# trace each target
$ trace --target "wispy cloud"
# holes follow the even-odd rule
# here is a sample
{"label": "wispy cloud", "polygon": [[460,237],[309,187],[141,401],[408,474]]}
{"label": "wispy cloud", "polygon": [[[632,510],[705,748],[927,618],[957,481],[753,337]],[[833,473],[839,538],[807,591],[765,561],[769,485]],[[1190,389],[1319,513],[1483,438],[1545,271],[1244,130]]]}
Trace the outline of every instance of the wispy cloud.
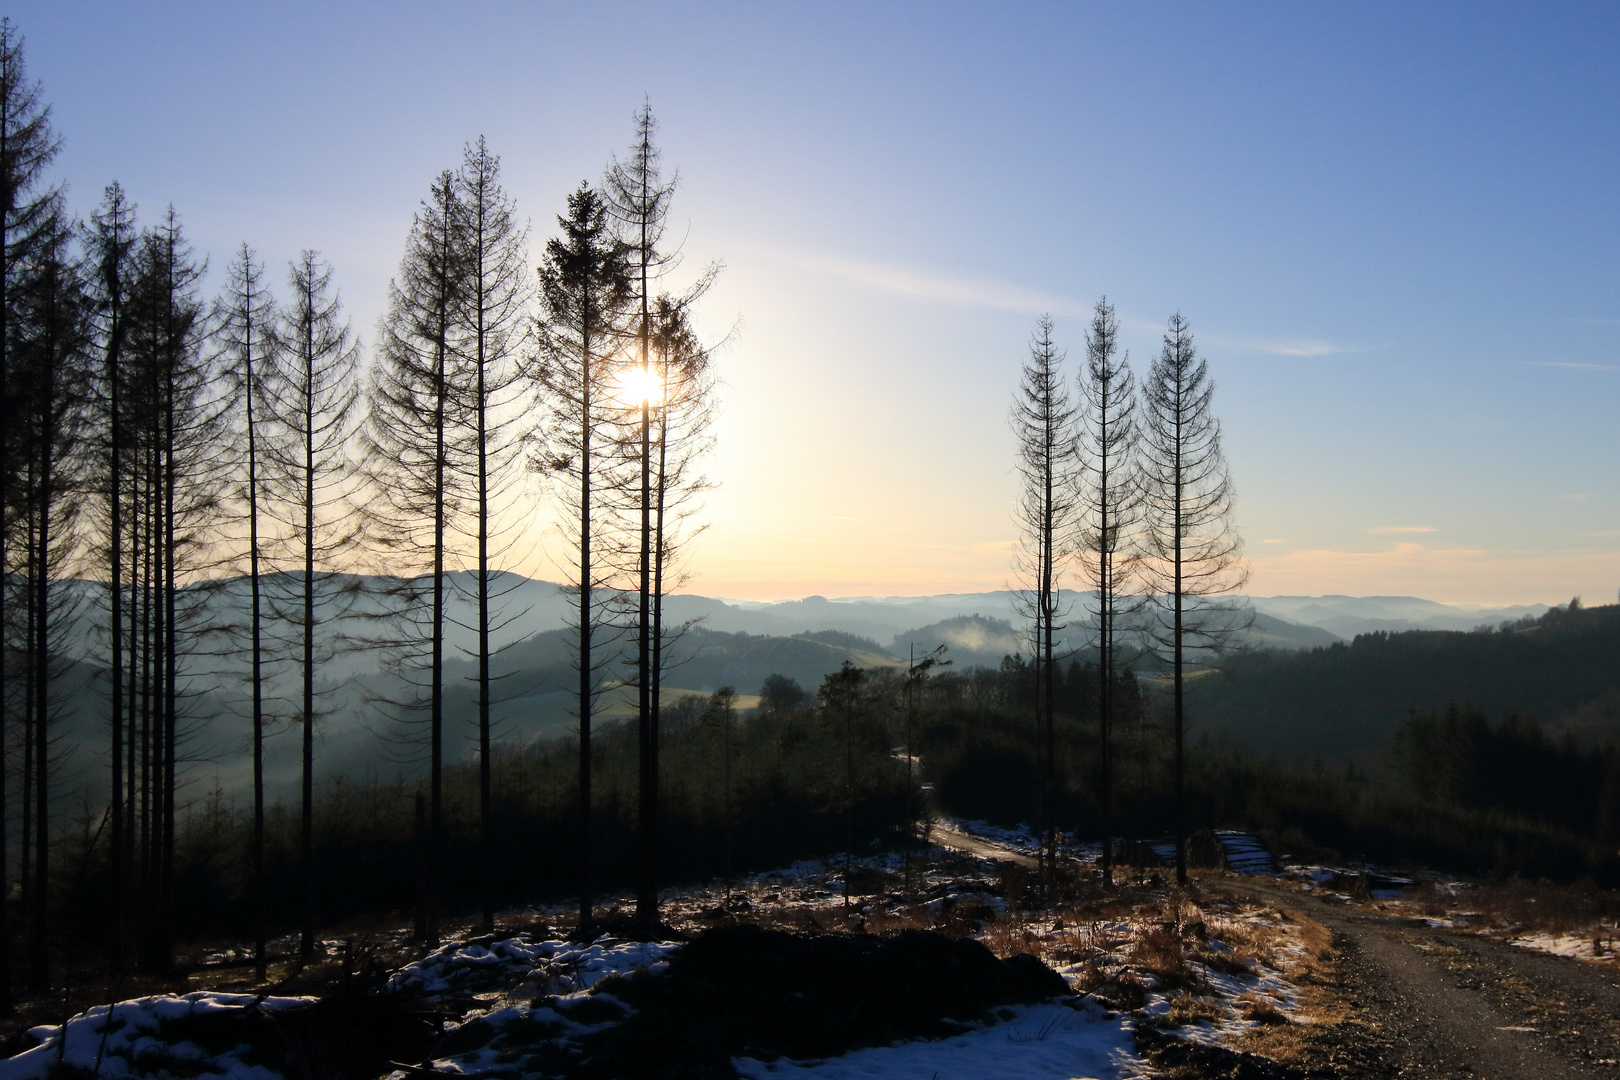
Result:
{"label": "wispy cloud", "polygon": [[766,252],[773,257],[795,267],[920,301],[1028,314],[1049,313],[1073,317],[1090,315],[1090,306],[1073,299],[991,279],[842,258],[821,254],[773,247]]}
{"label": "wispy cloud", "polygon": [[1217,331],[1197,333],[1195,327],[1195,336],[1205,343],[1227,351],[1305,358],[1309,358],[1365,351],[1361,348],[1336,344],[1319,339],[1283,339],[1226,333]]}
{"label": "wispy cloud", "polygon": [[[1045,313],[1070,318],[1090,319],[1092,303],[989,278],[835,256],[795,249],[773,247],[762,249],[763,254],[793,267],[919,301],[1023,314]],[[1306,358],[1364,351],[1360,348],[1307,338],[1275,338],[1210,331],[1194,333],[1199,341],[1225,351]],[[1121,312],[1121,321],[1134,329],[1162,331],[1164,323],[1140,319]]]}
{"label": "wispy cloud", "polygon": [[1620,372],[1620,365],[1577,362],[1542,361],[1535,362],[1536,366],[1577,370],[1613,372]]}
{"label": "wispy cloud", "polygon": [[1620,372],[1620,365],[1583,362],[1542,360],[1497,360],[1483,362],[1513,366],[1530,366],[1546,368],[1589,371]]}
{"label": "wispy cloud", "polygon": [[1426,526],[1379,526],[1366,528],[1366,532],[1376,535],[1430,534],[1440,531],[1436,527]]}

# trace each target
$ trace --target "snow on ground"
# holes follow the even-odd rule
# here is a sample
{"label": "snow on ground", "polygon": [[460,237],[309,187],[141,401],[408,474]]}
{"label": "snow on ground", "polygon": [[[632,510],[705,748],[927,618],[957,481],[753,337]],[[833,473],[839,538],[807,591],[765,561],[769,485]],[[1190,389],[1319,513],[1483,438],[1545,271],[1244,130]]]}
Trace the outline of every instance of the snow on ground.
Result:
{"label": "snow on ground", "polygon": [[593,988],[604,977],[642,971],[660,971],[667,967],[667,957],[680,946],[678,942],[624,942],[606,935],[587,945],[557,940],[531,941],[525,936],[496,941],[452,942],[391,974],[388,985],[391,991],[416,991],[432,996],[453,992],[510,994],[517,988],[561,996]]}
{"label": "snow on ground", "polygon": [[1516,935],[1506,938],[1510,943],[1527,949],[1584,960],[1611,963],[1615,961],[1613,927],[1600,927],[1585,933],[1569,933],[1557,934],[1545,932]]}
{"label": "snow on ground", "polygon": [[748,1058],[733,1058],[733,1065],[745,1080],[809,1077],[819,1080],[904,1080],[931,1077],[935,1080],[1130,1080],[1148,1075],[1143,1063],[1132,1051],[1131,1021],[1094,1005],[1076,1008],[1062,1003],[1001,1009],[1000,1022],[942,1040],[910,1042],[852,1051],[836,1058],[803,1062],[782,1059],[767,1063]]}
{"label": "snow on ground", "polygon": [[214,1053],[185,1038],[174,1038],[171,1029],[194,1018],[260,1011],[269,1014],[315,1003],[312,997],[259,997],[254,995],[197,993],[140,998],[91,1009],[61,1025],[35,1027],[28,1033],[41,1041],[39,1045],[0,1062],[0,1080],[43,1080],[61,1064],[92,1075],[116,1077],[157,1075],[196,1076],[202,1073],[219,1074],[227,1080],[280,1080],[279,1074],[259,1064],[246,1063],[246,1046]]}
{"label": "snow on ground", "polygon": [[[1032,870],[1009,862],[930,846],[913,852],[868,853],[851,867],[847,902],[844,859],[815,860],[742,878],[729,888],[670,890],[664,894],[663,918],[683,934],[735,921],[811,931],[933,929],[977,938],[998,955],[1035,954],[1065,978],[1079,996],[1066,1003],[998,1009],[999,1021],[948,1038],[857,1050],[825,1061],[736,1061],[740,1074],[753,1080],[813,1074],[824,1079],[905,1077],[1134,1078],[1148,1073],[1134,1049],[1134,1030],[1147,1026],[1198,1042],[1232,1045],[1261,1024],[1306,1022],[1294,977],[1313,952],[1298,925],[1278,912],[1206,890],[1179,894],[1156,884],[1107,893],[1085,885],[1082,898],[1053,906],[1039,899]],[[420,1067],[451,1076],[538,1074],[630,1015],[614,994],[596,994],[608,977],[633,978],[664,971],[679,942],[640,943],[605,935],[589,942],[562,941],[556,930],[476,938],[464,929],[442,947],[391,972],[387,991],[443,1003],[462,1019],[445,1023],[445,1040]],[[108,1076],[221,1074],[229,1080],[278,1080],[271,1068],[244,1062],[235,1050],[209,1055],[193,1043],[164,1037],[165,1020],[223,1010],[280,1010],[315,1000],[201,993],[118,1003],[103,1049],[104,1005],[68,1022],[66,1062]],[[60,1028],[39,1028],[40,1046],[0,1063],[0,1080],[42,1080],[62,1049]],[[1008,852],[1027,854],[1038,847],[1029,832],[958,821],[948,827]],[[529,918],[566,930],[568,912],[562,908],[531,910]],[[1233,865],[1245,849],[1241,834],[1221,838]],[[1099,849],[1073,845],[1063,853],[1089,863]],[[399,1069],[389,1080],[416,1080],[422,1073]],[[609,901],[604,915],[613,918],[629,903]],[[333,957],[348,946],[336,940],[321,943]]]}

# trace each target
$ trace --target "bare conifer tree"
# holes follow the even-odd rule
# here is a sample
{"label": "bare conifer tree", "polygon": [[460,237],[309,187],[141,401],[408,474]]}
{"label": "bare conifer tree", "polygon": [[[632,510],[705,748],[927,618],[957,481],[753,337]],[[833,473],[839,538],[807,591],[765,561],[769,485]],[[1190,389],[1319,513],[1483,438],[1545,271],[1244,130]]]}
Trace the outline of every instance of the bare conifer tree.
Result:
{"label": "bare conifer tree", "polygon": [[606,400],[624,335],[625,315],[635,292],[624,246],[610,232],[604,200],[589,185],[583,184],[568,196],[568,213],[558,218],[563,235],[548,242],[539,280],[540,315],[536,323],[536,353],[528,369],[541,395],[542,443],[532,465],[548,476],[562,513],[559,523],[564,542],[568,586],[577,596],[575,663],[578,677],[579,771],[580,923],[583,927],[592,921],[591,720],[604,669],[612,660],[599,633],[613,592],[603,569],[611,572],[612,560],[603,557],[601,486],[611,486],[613,414]]}
{"label": "bare conifer tree", "polygon": [[1099,670],[1099,800],[1103,841],[1101,865],[1104,882],[1112,885],[1113,726],[1120,623],[1138,610],[1140,603],[1131,591],[1136,561],[1136,528],[1140,520],[1135,387],[1127,356],[1118,351],[1118,320],[1105,297],[1097,303],[1087,335],[1087,361],[1079,376],[1082,403],[1078,416],[1078,557],[1082,574],[1092,588],[1091,612]]}
{"label": "bare conifer tree", "polygon": [[429,943],[437,943],[443,832],[443,719],[447,584],[448,528],[459,507],[458,465],[470,451],[463,424],[466,402],[456,386],[455,327],[465,305],[466,263],[455,176],[446,169],[434,181],[413,222],[398,276],[390,283],[389,308],[379,327],[378,361],[370,369],[363,436],[369,486],[381,497],[381,505],[370,515],[376,538],[392,563],[403,602],[397,612],[408,628],[400,634],[391,664],[412,688],[413,698],[392,704],[408,714],[426,711],[429,767],[428,825],[423,930]]}
{"label": "bare conifer tree", "polygon": [[[687,579],[683,564],[688,545],[704,528],[695,520],[702,496],[714,486],[700,466],[712,447],[716,381],[711,360],[716,349],[704,346],[690,323],[690,306],[708,290],[719,268],[713,267],[681,296],[659,295],[651,306],[651,378],[643,381],[639,365],[631,362],[636,387],[618,396],[624,419],[624,436],[615,449],[622,465],[613,472],[621,481],[610,503],[618,513],[638,520],[644,507],[649,511],[652,561],[648,592],[650,654],[647,665],[649,722],[637,734],[645,734],[646,768],[640,771],[640,807],[657,810],[659,794],[659,742],[665,649],[688,628],[664,625],[664,598]],[[645,934],[656,931],[658,914],[656,881],[657,813],[641,820],[643,845],[638,866],[638,920]],[[639,428],[643,411],[651,416],[649,458],[644,461]],[[639,581],[640,549],[622,570]],[[643,506],[641,483],[645,472],[650,500]],[[637,532],[637,522],[630,522],[628,531]]]}
{"label": "bare conifer tree", "polygon": [[75,531],[83,501],[85,454],[90,408],[92,338],[88,289],[70,249],[71,229],[61,216],[53,215],[41,225],[38,246],[13,280],[14,375],[9,389],[21,399],[16,413],[29,457],[20,503],[29,542],[26,565],[29,631],[21,654],[27,657],[30,694],[25,707],[33,722],[34,876],[28,952],[31,983],[42,988],[48,985],[51,908],[49,766],[53,727],[62,706],[52,692],[60,678],[63,661],[61,637],[75,606],[71,593],[53,586],[67,575],[77,541]]}
{"label": "bare conifer tree", "polygon": [[[0,625],[7,625],[12,607],[12,523],[20,464],[24,458],[20,425],[13,414],[16,327],[13,313],[16,301],[13,289],[17,271],[38,247],[42,226],[56,213],[59,197],[57,190],[44,184],[44,173],[61,148],[51,126],[49,106],[42,99],[39,84],[28,79],[23,50],[24,40],[8,18],[0,19],[0,407],[5,409],[0,440]],[[10,727],[5,665],[0,663],[0,896],[9,896],[5,820],[5,733]],[[8,904],[0,904],[0,1013],[11,1011]]]}
{"label": "bare conifer tree", "polygon": [[109,637],[110,818],[111,924],[111,971],[123,975],[127,960],[129,821],[126,815],[123,783],[125,774],[124,613],[128,606],[125,585],[123,544],[126,456],[123,410],[123,350],[128,331],[128,309],[133,280],[136,241],[135,210],[118,183],[107,186],[102,207],[92,218],[87,237],[102,359],[101,382],[105,471],[100,491],[108,575]]}
{"label": "bare conifer tree", "polygon": [[1054,853],[1056,633],[1062,629],[1063,603],[1060,579],[1073,542],[1078,504],[1076,494],[1076,415],[1061,368],[1064,356],[1052,340],[1053,321],[1044,315],[1037,324],[1010,416],[1018,450],[1016,469],[1022,485],[1014,517],[1020,531],[1020,545],[1013,564],[1021,586],[1016,600],[1028,622],[1035,690],[1034,699],[1041,751],[1041,823],[1044,857],[1048,866]]}
{"label": "bare conifer tree", "polygon": [[214,316],[215,363],[230,384],[234,430],[240,441],[239,473],[233,478],[234,500],[245,517],[249,603],[248,624],[253,794],[253,834],[251,850],[254,898],[254,951],[256,979],[266,978],[267,913],[266,909],[264,745],[265,721],[264,679],[265,673],[264,602],[260,560],[263,549],[262,506],[264,487],[266,377],[277,368],[275,303],[264,279],[266,271],[245,242],[228,268],[226,289],[216,302]]}
{"label": "bare conifer tree", "polygon": [[1190,657],[1204,665],[1247,625],[1242,609],[1218,599],[1241,588],[1246,578],[1240,539],[1233,517],[1233,493],[1220,440],[1220,426],[1211,409],[1214,384],[1208,379],[1207,362],[1197,355],[1187,320],[1179,312],[1170,319],[1160,356],[1156,359],[1142,388],[1143,430],[1141,452],[1144,535],[1148,554],[1142,564],[1156,610],[1153,637],[1162,660],[1169,664],[1173,681],[1174,807],[1177,882],[1187,881],[1184,775],[1185,673]]}
{"label": "bare conifer tree", "polygon": [[130,475],[124,482],[131,510],[130,567],[139,571],[140,589],[130,593],[141,613],[138,632],[132,605],[131,671],[139,659],[139,689],[140,877],[144,967],[163,972],[172,966],[178,748],[189,727],[190,675],[209,647],[211,629],[205,580],[214,562],[221,492],[230,456],[220,453],[223,397],[202,354],[203,310],[196,288],[205,268],[193,256],[172,206],[157,227],[141,235],[124,352],[128,362],[123,395],[130,409],[120,428],[131,449]]}
{"label": "bare conifer tree", "polygon": [[495,905],[491,726],[492,720],[491,634],[501,616],[494,606],[515,584],[501,585],[492,574],[492,566],[509,552],[520,531],[497,532],[494,501],[518,501],[525,475],[521,467],[521,423],[526,387],[519,377],[518,358],[530,328],[528,317],[534,290],[528,274],[528,227],[518,219],[515,204],[500,185],[499,160],[480,139],[466,148],[456,185],[461,214],[464,286],[458,313],[458,384],[466,402],[463,413],[472,443],[469,480],[473,491],[471,519],[475,542],[473,589],[476,602],[481,890],[484,929],[493,930]]}
{"label": "bare conifer tree", "polygon": [[636,445],[639,464],[639,490],[635,505],[640,526],[635,570],[638,598],[636,625],[636,682],[638,699],[639,825],[640,836],[636,917],[646,932],[657,923],[656,860],[657,801],[656,724],[657,703],[652,696],[654,639],[653,588],[654,563],[653,420],[652,320],[654,303],[652,293],[658,275],[671,258],[658,250],[677,179],[663,180],[660,168],[660,154],[653,141],[657,125],[647,102],[636,116],[636,136],[626,160],[613,160],[603,186],[608,214],[628,252],[637,314],[633,326],[640,369]]}
{"label": "bare conifer tree", "polygon": [[277,319],[278,363],[265,377],[267,415],[277,435],[266,443],[266,483],[283,538],[277,561],[294,572],[277,576],[288,589],[270,596],[273,613],[290,628],[290,636],[297,645],[302,691],[297,716],[302,732],[300,847],[301,955],[307,962],[314,953],[313,744],[317,707],[317,667],[333,655],[339,641],[329,626],[346,614],[354,596],[340,575],[355,534],[347,501],[353,486],[353,461],[346,447],[356,428],[360,347],[342,314],[330,267],[314,251],[306,251],[289,267],[289,299]]}

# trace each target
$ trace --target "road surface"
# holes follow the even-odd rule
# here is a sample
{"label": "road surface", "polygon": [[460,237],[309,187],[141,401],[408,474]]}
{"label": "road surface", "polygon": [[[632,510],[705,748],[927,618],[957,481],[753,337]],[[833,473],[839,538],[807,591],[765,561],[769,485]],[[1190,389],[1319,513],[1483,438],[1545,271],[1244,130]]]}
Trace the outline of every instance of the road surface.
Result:
{"label": "road surface", "polygon": [[1592,1076],[1620,1079],[1620,970],[1527,950],[1488,938],[1431,928],[1413,920],[1394,918],[1366,907],[1333,903],[1259,883],[1238,883],[1237,887],[1314,918],[1332,931],[1343,954],[1340,988],[1357,1012],[1354,1021],[1324,1029],[1315,1042],[1317,1072],[1325,1065],[1335,1076],[1453,1079],[1518,1080]]}

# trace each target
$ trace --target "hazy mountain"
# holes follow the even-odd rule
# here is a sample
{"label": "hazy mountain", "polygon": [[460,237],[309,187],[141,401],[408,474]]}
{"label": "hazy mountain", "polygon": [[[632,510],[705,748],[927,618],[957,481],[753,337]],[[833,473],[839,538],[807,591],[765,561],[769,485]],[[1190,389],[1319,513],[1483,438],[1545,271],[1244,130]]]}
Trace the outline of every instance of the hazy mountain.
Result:
{"label": "hazy mountain", "polygon": [[[1010,591],[915,597],[808,598],[771,603],[732,601],[693,595],[669,597],[666,625],[692,624],[670,650],[667,689],[707,693],[727,684],[743,695],[755,695],[767,674],[786,674],[813,694],[822,677],[848,660],[863,667],[897,666],[944,643],[954,667],[997,666],[1008,653],[1026,651]],[[496,632],[497,738],[520,742],[572,732],[576,682],[567,623],[575,599],[554,583],[504,573],[496,576],[500,625]],[[408,698],[409,683],[381,669],[382,655],[359,650],[322,664],[319,673],[323,718],[317,722],[319,775],[415,772],[421,757],[421,712],[381,707],[378,702]],[[1257,597],[1248,642],[1268,649],[1305,650],[1335,643],[1337,637],[1392,627],[1467,628],[1544,611],[1545,607],[1461,608],[1408,597],[1331,597]],[[228,649],[233,634],[222,631],[200,640],[194,655],[182,657],[188,715],[187,766],[195,792],[216,778],[227,791],[245,791],[249,726],[246,658]],[[60,792],[95,789],[105,782],[105,589],[91,581],[62,584],[77,595],[77,617],[67,641],[74,663],[56,691],[64,710],[59,731]],[[450,574],[445,756],[457,761],[473,754],[475,708],[472,574]],[[272,724],[265,765],[273,794],[291,793],[298,777],[298,731],[290,721],[299,677],[293,663],[272,662],[265,683]],[[181,606],[219,627],[244,627],[248,609],[248,583],[241,578],[186,592]],[[1558,715],[1604,729],[1613,707],[1595,699]],[[625,690],[608,691],[597,708],[604,724],[631,715],[633,704]],[[336,583],[357,586],[356,613],[377,614],[383,606],[361,578],[343,577]],[[1077,617],[1067,631],[1070,641],[1083,657],[1088,635]],[[269,579],[269,590],[291,590],[295,575]]]}
{"label": "hazy mountain", "polygon": [[1504,622],[1539,616],[1548,610],[1548,605],[1541,604],[1494,607],[1443,604],[1415,597],[1395,596],[1354,597],[1337,595],[1315,597],[1295,596],[1251,597],[1250,602],[1256,611],[1293,622],[1320,628],[1348,641],[1358,634],[1382,631],[1429,630],[1471,630],[1483,625],[1495,627]]}

